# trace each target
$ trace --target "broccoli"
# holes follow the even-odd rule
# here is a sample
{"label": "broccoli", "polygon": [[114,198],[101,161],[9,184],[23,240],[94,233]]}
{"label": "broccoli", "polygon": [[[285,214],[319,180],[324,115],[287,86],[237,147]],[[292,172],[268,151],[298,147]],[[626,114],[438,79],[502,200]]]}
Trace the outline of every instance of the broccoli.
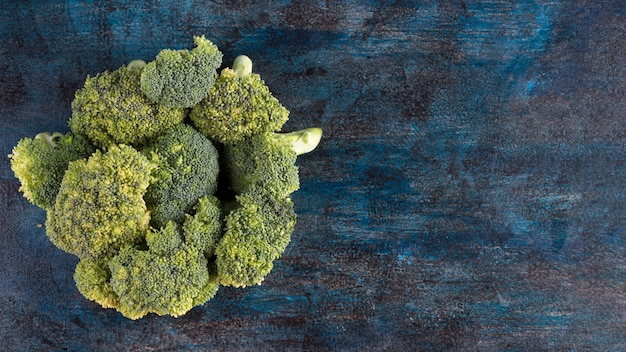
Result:
{"label": "broccoli", "polygon": [[318,128],[309,128],[303,130],[287,133],[278,133],[270,132],[258,134],[235,144],[225,146],[223,156],[225,160],[225,171],[229,178],[231,188],[237,193],[243,193],[248,188],[260,188],[278,198],[284,198],[299,188],[298,168],[295,164],[297,156],[314,149],[320,141],[322,130]]}
{"label": "broccoli", "polygon": [[144,198],[151,213],[151,225],[158,229],[171,220],[182,224],[186,216],[201,196],[214,194],[217,188],[217,180],[219,169],[218,152],[209,139],[189,125],[179,124],[170,131],[162,136],[153,144],[141,151],[158,166],[153,174],[155,179],[151,183]]}
{"label": "broccoli", "polygon": [[139,147],[168,129],[181,122],[186,116],[186,110],[169,107],[155,103],[143,94],[140,88],[140,77],[143,70],[135,65],[124,66],[112,72],[105,71],[93,77],[88,76],[83,87],[76,92],[72,105],[72,115],[68,123],[72,132],[85,135],[99,148],[106,148],[113,144],[125,144]]}
{"label": "broccoli", "polygon": [[213,256],[216,245],[221,238],[223,222],[221,202],[217,197],[209,195],[200,198],[197,204],[194,208],[194,215],[185,214],[185,220],[183,224],[183,230],[186,241],[200,249],[208,259]]}
{"label": "broccoli", "polygon": [[113,145],[104,153],[98,150],[88,158],[70,162],[62,180],[54,207],[47,212],[46,229],[48,236],[57,247],[81,258],[89,258],[94,259],[113,256],[124,244],[141,242],[143,231],[148,229],[150,215],[143,198],[149,184],[152,170],[156,167],[146,157],[131,147],[124,145]]}
{"label": "broccoli", "polygon": [[236,196],[237,206],[225,218],[225,232],[215,251],[218,275],[221,284],[227,286],[243,287],[261,283],[266,275],[271,271],[275,259],[279,258],[289,243],[291,234],[295,228],[296,216],[291,198],[277,199],[259,189],[251,189],[247,192]]}
{"label": "broccoli", "polygon": [[9,156],[12,170],[21,183],[20,189],[23,193],[25,198],[35,205],[46,210],[51,209],[54,205],[62,178],[68,166],[69,162],[88,157],[96,150],[83,136],[69,133],[65,135],[58,132],[52,133],[44,132],[36,135],[34,139],[24,138],[20,140]]}
{"label": "broccoli", "polygon": [[196,45],[192,50],[162,50],[151,63],[137,59],[116,70],[87,77],[84,86],[77,90],[73,101],[68,133],[44,133],[20,140],[9,156],[12,170],[22,185],[20,189],[28,200],[46,211],[46,234],[55,246],[78,257],[74,278],[78,292],[105,308],[113,308],[129,319],[138,319],[148,314],[179,316],[215,297],[220,285],[242,287],[261,283],[288,246],[296,224],[296,215],[291,196],[300,186],[297,158],[318,146],[322,132],[318,127],[287,133],[280,130],[290,114],[271,93],[258,74],[252,72],[252,61],[243,55],[217,75],[223,54],[203,36],[193,38]]}
{"label": "broccoli", "polygon": [[214,296],[219,286],[216,276],[207,260],[199,249],[184,242],[177,225],[170,221],[164,228],[158,231],[152,230],[147,233],[146,238],[148,249],[142,249],[135,246],[126,246],[109,262],[110,276],[110,286],[117,297],[117,303],[115,308],[128,318],[137,319],[149,313],[155,313],[159,315],[170,315],[176,317],[184,314],[195,306],[202,304]]}
{"label": "broccoli", "polygon": [[195,105],[205,97],[215,82],[217,75],[217,70],[220,66],[222,61],[222,54],[214,44],[203,36],[195,36],[194,40],[196,47],[190,51],[186,50],[176,50],[164,49],[156,56],[155,60],[147,64],[141,74],[141,88],[145,95],[153,101],[174,108],[189,108]]}
{"label": "broccoli", "polygon": [[282,126],[288,119],[289,112],[271,93],[268,88],[258,74],[251,73],[252,63],[248,57],[240,56],[233,62],[233,68],[226,68],[222,70],[220,75],[206,98],[192,108],[190,117],[196,127],[210,138],[224,144],[232,144],[258,133],[265,132],[279,131]]}

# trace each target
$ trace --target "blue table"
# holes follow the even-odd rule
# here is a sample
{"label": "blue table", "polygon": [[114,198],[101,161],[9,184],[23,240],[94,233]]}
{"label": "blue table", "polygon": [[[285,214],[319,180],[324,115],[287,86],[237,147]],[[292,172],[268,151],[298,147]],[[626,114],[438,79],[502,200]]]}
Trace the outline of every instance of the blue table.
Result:
{"label": "blue table", "polygon": [[[623,1],[394,1],[259,1],[255,2],[199,1],[8,1],[0,6],[0,220],[0,336],[3,351],[184,351],[188,350],[363,351],[470,351],[616,351],[626,349],[626,104],[626,6]],[[243,289],[221,288],[214,300],[180,318],[150,316],[134,322],[81,297],[72,279],[76,258],[55,248],[45,236],[45,213],[27,202],[20,193],[6,157],[20,138],[44,131],[66,131],[72,97],[87,75],[114,69],[136,58],[151,60],[162,48],[188,48],[197,34],[204,34],[220,47],[227,63],[240,54],[248,54],[272,91],[292,113],[285,130],[319,125],[325,132],[320,149],[299,159],[301,188],[293,197],[299,217],[291,244],[263,285]]]}

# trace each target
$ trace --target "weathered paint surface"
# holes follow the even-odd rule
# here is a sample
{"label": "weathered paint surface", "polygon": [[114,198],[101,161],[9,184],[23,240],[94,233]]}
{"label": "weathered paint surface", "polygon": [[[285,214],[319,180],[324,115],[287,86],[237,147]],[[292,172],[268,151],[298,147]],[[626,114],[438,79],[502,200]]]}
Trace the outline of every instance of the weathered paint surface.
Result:
{"label": "weathered paint surface", "polygon": [[87,75],[116,68],[135,58],[152,59],[160,49],[189,47],[192,35],[204,34],[224,50],[226,62],[240,54],[248,54],[276,96],[292,111],[287,130],[318,124],[326,133],[318,151],[300,158],[301,188],[293,198],[300,218],[293,241],[263,285],[244,289],[221,288],[215,300],[179,319],[151,316],[135,323],[83,299],[73,285],[75,258],[52,247],[41,226],[46,215],[22,198],[6,157],[0,158],[0,337],[2,349],[71,351],[118,350],[275,350],[279,351],[376,350],[511,350],[626,350],[626,161],[626,7],[619,1],[318,1],[30,1],[5,1],[0,7],[0,152],[5,157],[20,138],[45,130],[65,131],[73,94]]}

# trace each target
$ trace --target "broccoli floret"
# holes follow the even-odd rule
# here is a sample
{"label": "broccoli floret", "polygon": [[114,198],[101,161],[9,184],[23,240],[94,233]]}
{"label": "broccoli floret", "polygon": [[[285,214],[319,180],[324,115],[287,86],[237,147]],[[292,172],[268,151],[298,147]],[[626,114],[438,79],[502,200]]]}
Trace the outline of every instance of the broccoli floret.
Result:
{"label": "broccoli floret", "polygon": [[210,140],[190,126],[185,124],[179,124],[172,130],[158,139],[156,143],[141,151],[159,166],[153,174],[155,179],[149,187],[145,196],[146,203],[152,214],[151,225],[156,228],[160,228],[171,220],[181,224],[185,218],[185,213],[190,213],[193,207],[201,196],[214,194],[217,188],[217,179],[219,171],[218,152]]}
{"label": "broccoli floret", "polygon": [[164,228],[158,231],[150,230],[146,238],[149,249],[145,250],[132,246],[124,247],[109,263],[111,275],[110,285],[117,296],[118,302],[115,308],[125,316],[131,319],[138,319],[149,313],[155,313],[159,315],[170,315],[176,317],[184,314],[195,306],[202,304],[214,296],[219,286],[215,275],[211,272],[210,265],[200,250],[183,242],[178,227],[173,222],[169,222]]}
{"label": "broccoli floret", "polygon": [[199,130],[213,140],[226,144],[231,144],[242,140],[255,134],[263,132],[279,131],[282,126],[288,119],[289,112],[272,94],[259,75],[251,72],[252,64],[248,57],[242,56],[237,58],[233,64],[234,69],[226,68],[222,70],[220,76],[211,89],[207,97],[194,107],[190,114],[190,118]]}
{"label": "broccoli floret", "polygon": [[51,209],[54,205],[61,181],[70,161],[86,158],[94,152],[95,148],[84,137],[70,133],[64,135],[58,132],[52,133],[44,132],[38,134],[34,139],[28,138],[22,138],[13,149],[9,156],[12,170],[20,182],[20,190],[31,203],[45,210]]}
{"label": "broccoli floret", "polygon": [[217,46],[203,36],[195,36],[194,40],[196,47],[190,51],[186,50],[176,50],[164,49],[156,56],[155,60],[147,64],[141,74],[141,90],[153,101],[173,108],[188,108],[194,106],[206,96],[215,82],[217,75],[217,70],[220,66],[222,61],[222,53],[218,50]]}
{"label": "broccoli floret", "polygon": [[87,299],[97,302],[104,308],[115,308],[118,304],[118,297],[110,283],[111,277],[111,273],[108,264],[108,260],[102,259],[95,260],[86,258],[79,261],[75,269],[74,278],[78,290]]}
{"label": "broccoli floret", "polygon": [[289,198],[277,199],[260,190],[252,190],[236,197],[238,206],[225,217],[225,232],[215,251],[218,276],[221,284],[227,286],[243,287],[256,284],[260,284],[273,267],[273,261],[280,257],[289,243],[291,234],[295,226],[296,220],[293,204]]}
{"label": "broccoli floret", "polygon": [[124,145],[112,145],[106,153],[97,150],[91,157],[71,162],[62,180],[54,207],[47,212],[46,232],[53,243],[58,247],[81,258],[97,259],[114,255],[124,244],[140,242],[149,225],[150,215],[143,198],[150,181],[151,173],[155,166],[143,155],[131,147]]}
{"label": "broccoli floret", "polygon": [[207,258],[213,256],[215,248],[222,235],[222,225],[223,227],[222,210],[220,201],[216,196],[207,195],[199,199],[197,204],[194,208],[194,216],[186,214],[183,229],[185,240],[189,243],[200,249]]}
{"label": "broccoli floret", "polygon": [[97,147],[105,148],[113,144],[126,144],[139,147],[183,120],[186,114],[184,109],[172,108],[153,102],[141,92],[140,84],[141,69],[124,66],[112,72],[105,71],[93,77],[88,76],[83,87],[76,92],[72,105],[72,116],[68,123],[73,133],[86,135]]}
{"label": "broccoli floret", "polygon": [[230,181],[231,188],[237,193],[243,193],[249,188],[262,189],[279,199],[286,197],[299,188],[298,168],[295,164],[297,156],[312,150],[317,146],[321,137],[321,128],[309,128],[303,130],[287,133],[277,133],[269,132],[256,135],[232,145],[226,145],[224,149],[225,171]]}

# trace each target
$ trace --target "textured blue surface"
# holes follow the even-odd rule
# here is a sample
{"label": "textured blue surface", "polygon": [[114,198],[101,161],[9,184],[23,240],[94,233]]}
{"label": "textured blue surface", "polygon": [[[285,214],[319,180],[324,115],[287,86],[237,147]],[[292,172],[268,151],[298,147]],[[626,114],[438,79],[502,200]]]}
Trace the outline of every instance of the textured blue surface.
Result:
{"label": "textured blue surface", "polygon": [[135,323],[85,300],[75,289],[72,277],[76,259],[52,247],[41,226],[46,215],[22,198],[6,157],[0,158],[0,334],[4,349],[29,351],[160,350],[355,350],[469,350],[502,351],[547,350],[614,351],[626,349],[626,157],[626,7],[622,1],[297,1],[5,1],[0,7],[0,155],[7,155],[20,138],[45,130],[65,131],[73,94],[87,75],[116,68],[135,58],[152,59],[160,49],[190,47],[192,35],[205,34],[224,51],[227,63],[242,52],[252,57],[257,71],[292,114],[286,130],[318,124],[326,133],[318,151],[299,159],[302,187],[293,197],[300,218],[292,242],[263,285],[244,289],[222,288],[211,302],[180,318],[150,316]]}

